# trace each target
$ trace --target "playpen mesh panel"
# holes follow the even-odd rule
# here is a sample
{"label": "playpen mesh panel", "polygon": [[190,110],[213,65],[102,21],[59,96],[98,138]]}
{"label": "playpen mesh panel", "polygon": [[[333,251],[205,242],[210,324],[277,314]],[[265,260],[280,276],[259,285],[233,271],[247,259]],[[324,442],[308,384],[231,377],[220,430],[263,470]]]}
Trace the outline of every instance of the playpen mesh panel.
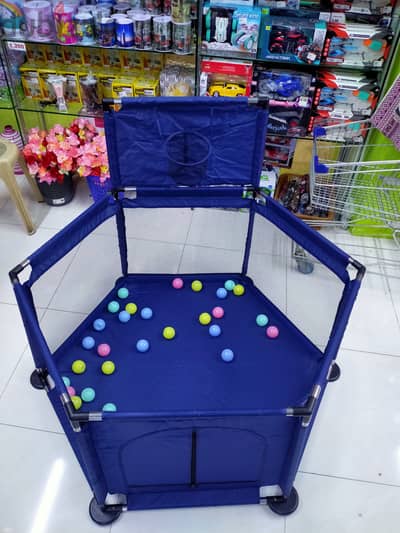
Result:
{"label": "playpen mesh panel", "polygon": [[325,349],[333,323],[344,286],[339,278],[307,252],[306,257],[303,257],[303,249],[297,246],[293,240],[263,217],[255,215],[252,244],[249,261],[248,274],[269,299],[316,345],[321,349]]}

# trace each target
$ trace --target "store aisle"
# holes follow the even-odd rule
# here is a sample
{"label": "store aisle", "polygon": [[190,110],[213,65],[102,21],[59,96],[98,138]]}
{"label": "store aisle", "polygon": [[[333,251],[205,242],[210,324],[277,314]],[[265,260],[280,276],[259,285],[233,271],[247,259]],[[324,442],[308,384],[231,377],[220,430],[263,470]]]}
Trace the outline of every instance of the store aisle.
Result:
{"label": "store aisle", "polygon": [[[367,275],[345,337],[339,359],[343,375],[339,382],[329,385],[296,481],[301,500],[298,511],[290,517],[280,518],[263,506],[248,506],[148,511],[126,513],[111,527],[100,528],[91,522],[87,512],[90,491],[44,393],[32,389],[29,385],[32,361],[15,301],[6,276],[9,269],[49,238],[90,203],[86,185],[81,183],[73,203],[58,209],[34,206],[41,225],[34,237],[27,237],[18,218],[0,191],[0,323],[2,351],[0,381],[0,533],[86,533],[98,531],[117,533],[293,533],[357,533],[398,533],[400,518],[400,325],[400,280],[389,280],[374,274]],[[238,243],[244,235],[244,223],[232,213],[225,211],[202,212],[176,209],[168,211],[146,212],[139,221],[139,212],[130,213],[128,236],[132,259],[140,272],[146,270],[150,262],[157,270],[190,270],[206,271],[217,259],[224,269],[237,264],[241,259]],[[110,286],[118,269],[118,262],[114,254],[113,226],[107,223],[69,254],[38,285],[35,291],[41,323],[52,349],[56,347],[79,322]],[[276,262],[272,253],[265,256],[267,268],[279,268],[286,280],[285,291],[303,290],[298,284],[290,282],[290,265]],[[220,240],[224,231],[230,238]]]}

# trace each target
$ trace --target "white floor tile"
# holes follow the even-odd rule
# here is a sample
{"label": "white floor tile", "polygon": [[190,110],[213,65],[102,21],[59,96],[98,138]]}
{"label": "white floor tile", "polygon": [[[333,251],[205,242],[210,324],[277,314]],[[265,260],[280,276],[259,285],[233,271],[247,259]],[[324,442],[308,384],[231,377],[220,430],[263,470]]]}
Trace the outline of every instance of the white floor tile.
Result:
{"label": "white floor tile", "polygon": [[180,265],[179,272],[184,273],[200,273],[237,272],[241,272],[242,267],[243,255],[241,251],[219,249],[202,246],[195,246],[186,244],[183,251],[182,260]]}
{"label": "white floor tile", "polygon": [[[96,234],[89,236],[81,245],[72,263],[48,307],[55,309],[88,313],[113,287],[116,279],[121,275],[120,261],[117,241],[114,237]],[[129,272],[176,272],[182,253],[183,245],[132,239],[128,239],[128,252]]]}
{"label": "white floor tile", "polygon": [[387,486],[362,483],[355,481],[303,474],[298,474],[295,485],[300,495],[300,502],[298,510],[286,518],[286,526],[285,533],[350,533],[376,533],[381,531],[387,533],[398,533],[400,517],[400,512],[398,503],[400,495],[400,488]]}
{"label": "white floor tile", "polygon": [[[141,208],[125,209],[126,229],[127,238],[133,238],[174,243],[185,243],[192,217],[192,210],[188,208],[186,209],[175,208],[161,209],[152,208],[147,209]],[[114,217],[96,229],[95,233],[114,236],[116,232],[115,218]]]}
{"label": "white floor tile", "polygon": [[284,519],[273,514],[264,505],[247,505],[245,506],[235,506],[181,509],[129,512],[123,514],[119,520],[112,525],[112,533],[143,533],[147,532],[156,533],[202,533],[240,533],[246,531],[246,533],[284,533]]}
{"label": "white floor tile", "polygon": [[19,360],[27,344],[25,332],[17,305],[0,304],[0,320],[1,354],[0,390],[0,395],[4,388]]}
{"label": "white floor tile", "polygon": [[395,355],[400,356],[400,332],[399,325],[392,302],[386,281],[384,277],[367,273],[364,279],[350,318],[346,332],[342,344],[343,348],[379,353]]}
{"label": "white floor tile", "polygon": [[301,466],[302,471],[376,482],[400,485],[400,442],[399,438],[400,418],[399,392],[400,384],[400,359],[395,357],[342,350],[338,358],[342,373],[340,380],[328,385],[309,440]]}
{"label": "white floor tile", "polygon": [[[34,235],[30,236],[24,232],[22,227],[12,225],[0,224],[0,240],[2,252],[0,255],[0,302],[15,303],[15,298],[11,284],[8,277],[9,270],[25,259],[38,248],[52,237],[56,232],[55,230],[45,229],[39,229]],[[37,307],[46,307],[60,282],[75,252],[76,251],[72,251],[42,277],[33,287],[33,293]]]}
{"label": "white floor tile", "polygon": [[187,240],[188,244],[227,249],[232,250],[243,250],[246,237],[249,217],[248,213],[218,209],[194,209],[192,222]]}
{"label": "white floor tile", "polygon": [[[66,436],[0,425],[0,470],[2,474],[2,482],[0,488],[1,511],[0,516],[0,531],[7,533],[68,533],[75,531],[81,533],[99,533],[99,527],[92,522],[88,514],[88,505],[91,498],[90,490],[65,437]],[[109,528],[105,526],[104,531],[108,532]]]}

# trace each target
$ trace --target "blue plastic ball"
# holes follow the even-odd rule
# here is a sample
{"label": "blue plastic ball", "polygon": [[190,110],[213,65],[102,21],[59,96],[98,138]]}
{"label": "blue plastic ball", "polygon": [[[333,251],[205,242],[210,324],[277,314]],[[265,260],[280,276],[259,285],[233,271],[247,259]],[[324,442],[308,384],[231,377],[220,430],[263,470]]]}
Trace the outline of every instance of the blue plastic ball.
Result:
{"label": "blue plastic ball", "polygon": [[225,299],[227,296],[227,291],[226,289],[221,287],[222,288],[218,288],[216,292],[216,296],[221,299]]}
{"label": "blue plastic ball", "polygon": [[120,322],[125,323],[129,321],[131,317],[131,315],[126,311],[124,310],[119,313],[118,317],[120,321]]}
{"label": "blue plastic ball", "polygon": [[82,338],[82,347],[87,350],[88,350],[92,349],[95,345],[95,341],[93,337],[89,336]]}
{"label": "blue plastic ball", "polygon": [[99,331],[100,331],[104,330],[106,326],[106,322],[102,319],[101,318],[99,319],[94,320],[93,325],[94,330]]}
{"label": "blue plastic ball", "polygon": [[235,282],[232,280],[227,280],[224,285],[224,286],[227,291],[231,291],[233,290],[235,286]]}
{"label": "blue plastic ball", "polygon": [[220,326],[214,324],[209,327],[209,333],[212,337],[216,337],[220,335],[221,334],[221,330]]}
{"label": "blue plastic ball", "polygon": [[109,312],[112,313],[117,313],[119,310],[120,306],[118,302],[116,301],[111,301],[110,303],[109,301],[108,308],[107,306]]}
{"label": "blue plastic ball", "polygon": [[152,317],[153,313],[152,309],[147,307],[146,307],[141,310],[141,317],[144,319],[150,319]]}
{"label": "blue plastic ball", "polygon": [[148,351],[150,346],[149,341],[148,341],[145,339],[141,339],[136,343],[136,347],[138,351],[143,353]]}
{"label": "blue plastic ball", "polygon": [[66,387],[70,386],[71,384],[71,382],[69,378],[65,376],[62,376],[62,379]]}
{"label": "blue plastic ball", "polygon": [[84,388],[81,393],[81,397],[84,402],[91,402],[94,400],[95,396],[95,391],[93,388],[89,387],[85,388]]}
{"label": "blue plastic ball", "polygon": [[107,403],[102,407],[102,411],[111,412],[116,412],[117,410],[116,405],[112,403]]}
{"label": "blue plastic ball", "polygon": [[256,318],[256,322],[258,326],[262,327],[266,326],[269,320],[267,316],[264,314],[258,314]]}
{"label": "blue plastic ball", "polygon": [[118,290],[117,294],[120,299],[126,299],[129,295],[129,290],[127,288],[123,287],[122,287]]}
{"label": "blue plastic ball", "polygon": [[221,357],[224,362],[231,362],[234,358],[234,352],[230,349],[224,349],[221,353]]}

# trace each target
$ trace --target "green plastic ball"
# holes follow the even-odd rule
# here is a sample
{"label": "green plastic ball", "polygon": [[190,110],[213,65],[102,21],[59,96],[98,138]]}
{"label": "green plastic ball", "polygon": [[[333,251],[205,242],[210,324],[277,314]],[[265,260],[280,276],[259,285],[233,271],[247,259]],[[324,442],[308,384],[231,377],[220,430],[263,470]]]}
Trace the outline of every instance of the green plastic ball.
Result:
{"label": "green plastic ball", "polygon": [[75,409],[75,410],[79,410],[81,408],[82,404],[82,399],[78,396],[72,396],[71,399],[72,402]]}
{"label": "green plastic ball", "polygon": [[243,295],[245,291],[245,290],[244,286],[240,284],[236,284],[233,289],[233,291],[234,295],[239,296]]}
{"label": "green plastic ball", "polygon": [[203,286],[202,282],[198,280],[194,280],[191,285],[192,290],[195,292],[200,292],[202,290]]}
{"label": "green plastic ball", "polygon": [[175,329],[172,327],[169,326],[165,327],[163,331],[163,335],[165,339],[170,340],[174,338],[175,336]]}
{"label": "green plastic ball", "polygon": [[113,361],[108,360],[103,363],[102,362],[101,368],[102,372],[106,375],[110,375],[114,373],[115,369],[115,365]]}
{"label": "green plastic ball", "polygon": [[137,305],[134,303],[129,303],[125,306],[125,309],[130,315],[134,315],[137,311]]}
{"label": "green plastic ball", "polygon": [[211,316],[209,313],[205,312],[204,312],[199,315],[199,320],[200,324],[204,325],[208,325],[211,321]]}
{"label": "green plastic ball", "polygon": [[74,373],[77,374],[81,374],[85,372],[86,368],[86,363],[82,360],[75,360],[72,364],[71,368]]}

